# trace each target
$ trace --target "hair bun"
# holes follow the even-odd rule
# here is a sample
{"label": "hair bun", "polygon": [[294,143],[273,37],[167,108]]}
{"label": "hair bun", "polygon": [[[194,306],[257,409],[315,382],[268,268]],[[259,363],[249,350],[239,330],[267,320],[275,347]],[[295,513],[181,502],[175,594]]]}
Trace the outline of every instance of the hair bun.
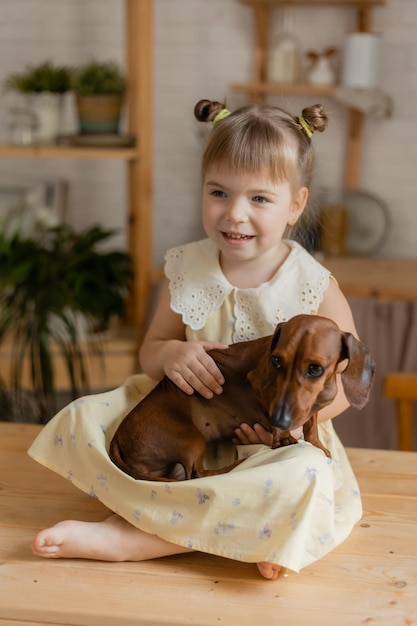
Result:
{"label": "hair bun", "polygon": [[198,102],[195,106],[194,111],[194,115],[198,121],[205,122],[212,122],[218,113],[225,108],[225,104],[215,101],[204,99]]}
{"label": "hair bun", "polygon": [[323,132],[326,128],[328,122],[328,118],[321,104],[318,104],[302,109],[302,115],[306,122],[313,132]]}

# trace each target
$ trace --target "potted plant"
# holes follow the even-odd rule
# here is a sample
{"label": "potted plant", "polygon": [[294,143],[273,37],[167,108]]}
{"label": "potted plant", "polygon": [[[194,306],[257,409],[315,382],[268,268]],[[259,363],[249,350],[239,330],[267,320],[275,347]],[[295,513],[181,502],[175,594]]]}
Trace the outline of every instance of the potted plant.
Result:
{"label": "potted plant", "polygon": [[122,105],[126,87],[126,80],[122,71],[115,62],[99,62],[93,60],[73,71],[72,88],[76,96],[76,102],[79,121],[79,128],[81,133],[118,133],[119,129]]}
{"label": "potted plant", "polygon": [[[105,251],[100,247],[110,239],[114,232],[95,225],[82,232],[77,232],[67,224],[41,228],[32,236],[24,235],[20,229],[12,228],[6,224],[0,231],[0,346],[7,344],[13,346],[13,355],[11,368],[12,392],[15,403],[25,396],[22,392],[24,370],[29,371],[31,386],[33,390],[38,421],[45,423],[56,411],[56,392],[53,355],[56,351],[62,356],[71,384],[71,394],[75,398],[88,390],[88,377],[81,344],[85,344],[85,337],[80,334],[80,315],[90,330],[103,330],[113,317],[123,315],[132,275],[131,259],[127,253],[117,250]],[[90,342],[96,351],[100,349],[100,342]]]}
{"label": "potted plant", "polygon": [[9,75],[4,82],[4,86],[7,91],[13,91],[24,95],[26,99],[26,106],[33,115],[35,122],[34,139],[40,143],[53,143],[61,130],[63,95],[71,89],[71,70],[64,66],[54,66],[52,62],[48,60],[38,65],[28,65],[24,71]]}

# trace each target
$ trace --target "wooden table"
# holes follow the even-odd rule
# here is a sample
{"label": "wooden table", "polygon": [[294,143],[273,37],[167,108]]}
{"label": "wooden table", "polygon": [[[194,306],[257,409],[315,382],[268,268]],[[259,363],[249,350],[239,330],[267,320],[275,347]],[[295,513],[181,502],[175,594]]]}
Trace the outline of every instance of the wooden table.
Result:
{"label": "wooden table", "polygon": [[66,518],[101,520],[107,513],[106,507],[76,489],[62,478],[39,465],[27,456],[26,450],[39,430],[37,426],[0,423],[0,625],[15,626],[77,625],[90,626],[164,625],[221,626],[261,624],[265,626],[347,626],[364,624],[378,626],[417,626],[417,453],[408,452],[349,449],[349,455],[361,486],[365,515],[345,543],[321,560],[296,575],[273,582],[262,580],[254,566],[196,553],[139,563],[111,563],[77,560],[44,560],[31,554],[30,543],[37,530]]}
{"label": "wooden table", "polygon": [[354,256],[336,256],[320,259],[324,266],[328,268],[337,280],[345,296],[374,296],[381,300],[400,300],[417,301],[417,258],[389,258]]}

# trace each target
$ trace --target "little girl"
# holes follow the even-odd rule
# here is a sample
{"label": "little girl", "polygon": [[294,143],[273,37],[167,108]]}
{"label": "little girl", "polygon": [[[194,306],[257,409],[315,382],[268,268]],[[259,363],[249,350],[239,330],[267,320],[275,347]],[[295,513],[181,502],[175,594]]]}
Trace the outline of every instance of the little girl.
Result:
{"label": "little girl", "polygon": [[67,478],[80,489],[99,499],[115,513],[100,523],[65,521],[38,533],[33,543],[33,552],[42,557],[137,561],[196,550],[256,564],[262,576],[275,580],[283,567],[297,572],[343,542],[361,516],[361,504],[357,482],[330,420],[348,406],[339,378],[338,393],[333,403],[319,413],[319,431],[323,444],[331,451],[332,459],[301,439],[286,448],[270,449],[272,436],[259,425],[237,428],[235,441],[212,447],[205,463],[211,467],[226,466],[237,456],[246,460],[227,474],[169,483],[134,480],[112,464],[106,451],[122,418],[149,392],[164,373],[187,395],[197,392],[209,399],[222,392],[223,376],[207,352],[213,348],[227,349],[228,344],[273,334],[276,324],[300,313],[319,314],[334,320],[341,329],[357,335],[349,306],[330,273],[289,236],[294,226],[304,222],[313,165],[312,134],[325,129],[328,120],[320,104],[307,108],[297,117],[273,106],[250,105],[230,113],[223,104],[203,100],[195,106],[197,120],[214,122],[203,158],[202,220],[208,238],[169,250],[160,301],[140,351],[140,362],[145,374],[131,376],[120,389],[75,400],[50,421],[29,450],[31,457]]}

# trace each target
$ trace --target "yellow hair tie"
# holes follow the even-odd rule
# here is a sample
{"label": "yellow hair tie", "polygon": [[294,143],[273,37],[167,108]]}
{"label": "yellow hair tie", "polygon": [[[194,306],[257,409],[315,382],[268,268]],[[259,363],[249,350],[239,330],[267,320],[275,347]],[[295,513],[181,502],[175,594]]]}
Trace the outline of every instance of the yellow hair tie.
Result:
{"label": "yellow hair tie", "polygon": [[229,116],[232,113],[226,108],[224,108],[214,117],[213,122],[214,124]]}
{"label": "yellow hair tie", "polygon": [[301,126],[309,139],[313,136],[313,132],[302,115],[298,115],[298,120]]}

